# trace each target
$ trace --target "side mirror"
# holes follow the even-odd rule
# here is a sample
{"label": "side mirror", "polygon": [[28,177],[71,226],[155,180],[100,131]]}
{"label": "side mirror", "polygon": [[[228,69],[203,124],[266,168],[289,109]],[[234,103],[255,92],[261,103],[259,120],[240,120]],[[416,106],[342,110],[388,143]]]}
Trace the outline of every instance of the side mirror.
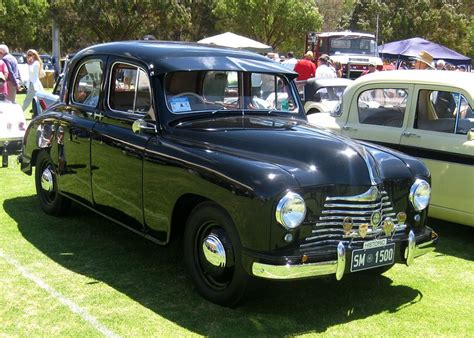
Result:
{"label": "side mirror", "polygon": [[467,137],[468,141],[470,141],[474,140],[474,128],[471,128],[467,133]]}
{"label": "side mirror", "polygon": [[142,119],[139,119],[134,121],[132,125],[132,129],[133,133],[138,134],[143,131],[143,132],[155,134],[157,133],[156,125],[152,123],[146,121]]}

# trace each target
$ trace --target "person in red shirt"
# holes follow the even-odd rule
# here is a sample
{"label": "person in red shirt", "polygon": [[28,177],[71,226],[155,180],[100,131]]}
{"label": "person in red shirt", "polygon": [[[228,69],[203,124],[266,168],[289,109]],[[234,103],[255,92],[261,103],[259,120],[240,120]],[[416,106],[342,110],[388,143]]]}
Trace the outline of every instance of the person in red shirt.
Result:
{"label": "person in red shirt", "polygon": [[297,81],[306,80],[310,78],[315,76],[316,67],[314,63],[312,62],[313,56],[313,52],[309,51],[304,55],[304,59],[298,60],[296,64],[295,63],[294,71],[298,73],[299,75],[297,79],[296,78]]}

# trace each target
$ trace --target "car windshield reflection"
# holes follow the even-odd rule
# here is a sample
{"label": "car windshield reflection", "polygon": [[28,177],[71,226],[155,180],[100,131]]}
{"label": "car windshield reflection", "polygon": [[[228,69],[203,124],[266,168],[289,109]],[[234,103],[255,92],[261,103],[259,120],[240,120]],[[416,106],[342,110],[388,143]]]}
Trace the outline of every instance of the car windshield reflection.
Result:
{"label": "car windshield reflection", "polygon": [[237,111],[244,112],[272,112],[276,111],[288,114],[298,114],[298,107],[294,92],[286,79],[277,75],[271,74],[228,71],[211,71],[172,72],[167,74],[165,78],[165,91],[168,108],[173,114],[181,115],[183,114],[208,112],[214,114],[218,113],[220,115]]}

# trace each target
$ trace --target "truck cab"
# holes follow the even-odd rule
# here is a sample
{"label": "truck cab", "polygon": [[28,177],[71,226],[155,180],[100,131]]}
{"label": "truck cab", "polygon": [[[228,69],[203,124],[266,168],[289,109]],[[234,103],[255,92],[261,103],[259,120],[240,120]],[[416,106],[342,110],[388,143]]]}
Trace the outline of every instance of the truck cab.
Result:
{"label": "truck cab", "polygon": [[305,52],[312,51],[316,60],[323,54],[328,54],[333,62],[339,61],[342,65],[343,77],[354,79],[360,76],[368,67],[370,63],[375,63],[378,71],[383,69],[383,63],[378,54],[377,43],[374,34],[345,31],[340,32],[326,32],[320,33],[312,32],[308,32],[306,36]]}

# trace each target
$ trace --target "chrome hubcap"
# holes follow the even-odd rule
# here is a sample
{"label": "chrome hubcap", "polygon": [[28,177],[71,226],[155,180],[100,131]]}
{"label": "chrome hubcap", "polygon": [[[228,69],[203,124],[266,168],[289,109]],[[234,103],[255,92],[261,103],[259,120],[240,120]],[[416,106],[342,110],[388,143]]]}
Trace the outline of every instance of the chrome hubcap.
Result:
{"label": "chrome hubcap", "polygon": [[211,233],[203,241],[202,247],[205,259],[212,265],[216,267],[223,268],[226,266],[226,255],[224,246],[220,240],[216,235]]}
{"label": "chrome hubcap", "polygon": [[44,169],[44,170],[41,177],[41,185],[42,189],[48,192],[51,192],[53,189],[53,174],[49,167],[48,167]]}

